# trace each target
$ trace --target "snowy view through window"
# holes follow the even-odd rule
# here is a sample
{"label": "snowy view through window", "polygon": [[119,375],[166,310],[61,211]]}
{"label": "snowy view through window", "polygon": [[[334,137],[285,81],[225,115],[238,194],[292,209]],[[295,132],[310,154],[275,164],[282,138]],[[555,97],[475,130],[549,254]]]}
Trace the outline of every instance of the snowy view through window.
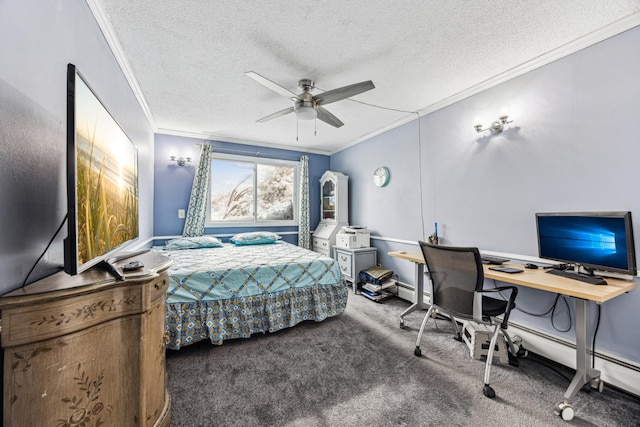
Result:
{"label": "snowy view through window", "polygon": [[[226,160],[212,160],[211,173],[211,192],[210,221],[252,222],[257,221],[293,221],[294,215],[295,167]],[[254,216],[254,205],[256,211]]]}

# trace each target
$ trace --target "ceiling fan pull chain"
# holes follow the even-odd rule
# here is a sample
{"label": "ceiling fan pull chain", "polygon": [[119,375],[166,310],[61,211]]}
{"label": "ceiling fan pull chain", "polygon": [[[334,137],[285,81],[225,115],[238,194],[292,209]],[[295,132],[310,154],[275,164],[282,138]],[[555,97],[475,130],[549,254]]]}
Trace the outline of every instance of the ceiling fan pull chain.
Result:
{"label": "ceiling fan pull chain", "polygon": [[314,121],[314,136],[317,136],[317,117]]}
{"label": "ceiling fan pull chain", "polygon": [[296,141],[298,141],[299,129],[299,121],[300,120],[296,119]]}

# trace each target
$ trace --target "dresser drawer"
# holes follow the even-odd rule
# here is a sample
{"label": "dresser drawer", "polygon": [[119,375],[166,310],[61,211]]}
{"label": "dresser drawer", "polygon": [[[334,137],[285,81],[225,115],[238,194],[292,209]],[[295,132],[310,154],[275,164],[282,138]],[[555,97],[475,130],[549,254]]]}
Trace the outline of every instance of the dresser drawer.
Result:
{"label": "dresser drawer", "polygon": [[313,249],[313,251],[321,254],[328,257],[332,257],[331,256],[329,249],[326,249],[322,247],[314,246]]}
{"label": "dresser drawer", "polygon": [[313,238],[313,251],[323,254],[323,255],[331,257],[331,245],[329,241],[330,240],[318,238]]}
{"label": "dresser drawer", "polygon": [[341,272],[350,279],[353,280],[353,254],[339,251],[336,251],[336,256]]}
{"label": "dresser drawer", "polygon": [[326,239],[314,238],[313,241],[313,246],[322,249],[326,249],[328,252],[330,249],[330,242]]}
{"label": "dresser drawer", "polygon": [[166,275],[163,275],[153,281],[149,288],[150,301],[153,302],[157,299],[164,296],[168,288],[169,280]]}

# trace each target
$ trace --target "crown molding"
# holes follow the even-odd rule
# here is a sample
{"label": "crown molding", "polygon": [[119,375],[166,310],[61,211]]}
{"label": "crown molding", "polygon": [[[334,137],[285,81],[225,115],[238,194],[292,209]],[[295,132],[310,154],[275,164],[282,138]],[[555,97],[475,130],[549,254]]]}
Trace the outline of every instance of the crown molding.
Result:
{"label": "crown molding", "polygon": [[415,113],[408,113],[408,115],[394,122],[389,125],[366,134],[350,142],[341,148],[331,152],[332,155],[365,141],[394,129],[415,120],[423,114],[416,111]]}
{"label": "crown molding", "polygon": [[[302,151],[324,155],[331,155],[353,146],[410,122],[417,118],[431,113],[536,69],[640,25],[640,12],[637,12],[579,38],[540,56],[510,69],[496,76],[479,83],[471,87],[405,116],[389,125],[366,134],[352,141],[343,147],[334,151],[314,150],[310,149]],[[155,133],[204,139],[214,139],[218,141],[296,151],[291,147],[225,137],[219,138],[213,135],[208,135],[200,133],[157,128],[149,107],[113,28],[98,0],[86,0],[86,1],[134,94],[148,121]]]}
{"label": "crown molding", "polygon": [[421,117],[434,112],[479,93],[499,85],[519,76],[596,44],[640,25],[640,11],[621,19],[607,26],[597,30],[526,62],[496,76],[479,83],[442,100],[423,108],[416,112],[404,117],[385,127],[364,135],[330,154],[334,154],[405,124],[417,118],[414,113]]}
{"label": "crown molding", "polygon": [[245,140],[237,138],[215,136],[215,134],[209,134],[176,130],[172,129],[158,128],[155,133],[160,134],[184,137],[205,140],[232,143],[242,145],[248,145],[252,146],[298,152],[329,156],[332,152],[325,150],[321,150],[309,148],[300,149],[289,145],[281,145],[249,140]]}
{"label": "crown molding", "polygon": [[536,69],[577,52],[640,25],[640,11],[621,19],[600,29],[567,43],[566,44],[524,63],[514,67],[496,76],[479,83],[469,88],[424,108],[420,110],[420,116],[425,115],[439,110],[459,101],[508,81]]}
{"label": "crown molding", "polygon": [[154,133],[157,129],[153,116],[151,111],[124,52],[114,29],[104,10],[98,0],[86,0],[89,7],[123,74],[148,121]]}

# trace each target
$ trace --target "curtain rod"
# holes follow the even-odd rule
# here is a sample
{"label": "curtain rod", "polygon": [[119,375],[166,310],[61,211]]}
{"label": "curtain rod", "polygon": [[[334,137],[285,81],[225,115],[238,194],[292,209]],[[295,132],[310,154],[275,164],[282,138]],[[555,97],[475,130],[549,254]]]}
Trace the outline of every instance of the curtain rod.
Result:
{"label": "curtain rod", "polygon": [[[219,147],[216,147],[211,144],[207,144],[213,147],[215,152],[219,152],[236,153],[251,155],[258,157],[263,156],[261,157],[266,157],[274,159],[289,159],[300,160],[301,156],[272,155],[266,153],[262,153],[258,151],[252,151],[232,149]],[[200,147],[206,143],[198,143],[194,145]]]}

